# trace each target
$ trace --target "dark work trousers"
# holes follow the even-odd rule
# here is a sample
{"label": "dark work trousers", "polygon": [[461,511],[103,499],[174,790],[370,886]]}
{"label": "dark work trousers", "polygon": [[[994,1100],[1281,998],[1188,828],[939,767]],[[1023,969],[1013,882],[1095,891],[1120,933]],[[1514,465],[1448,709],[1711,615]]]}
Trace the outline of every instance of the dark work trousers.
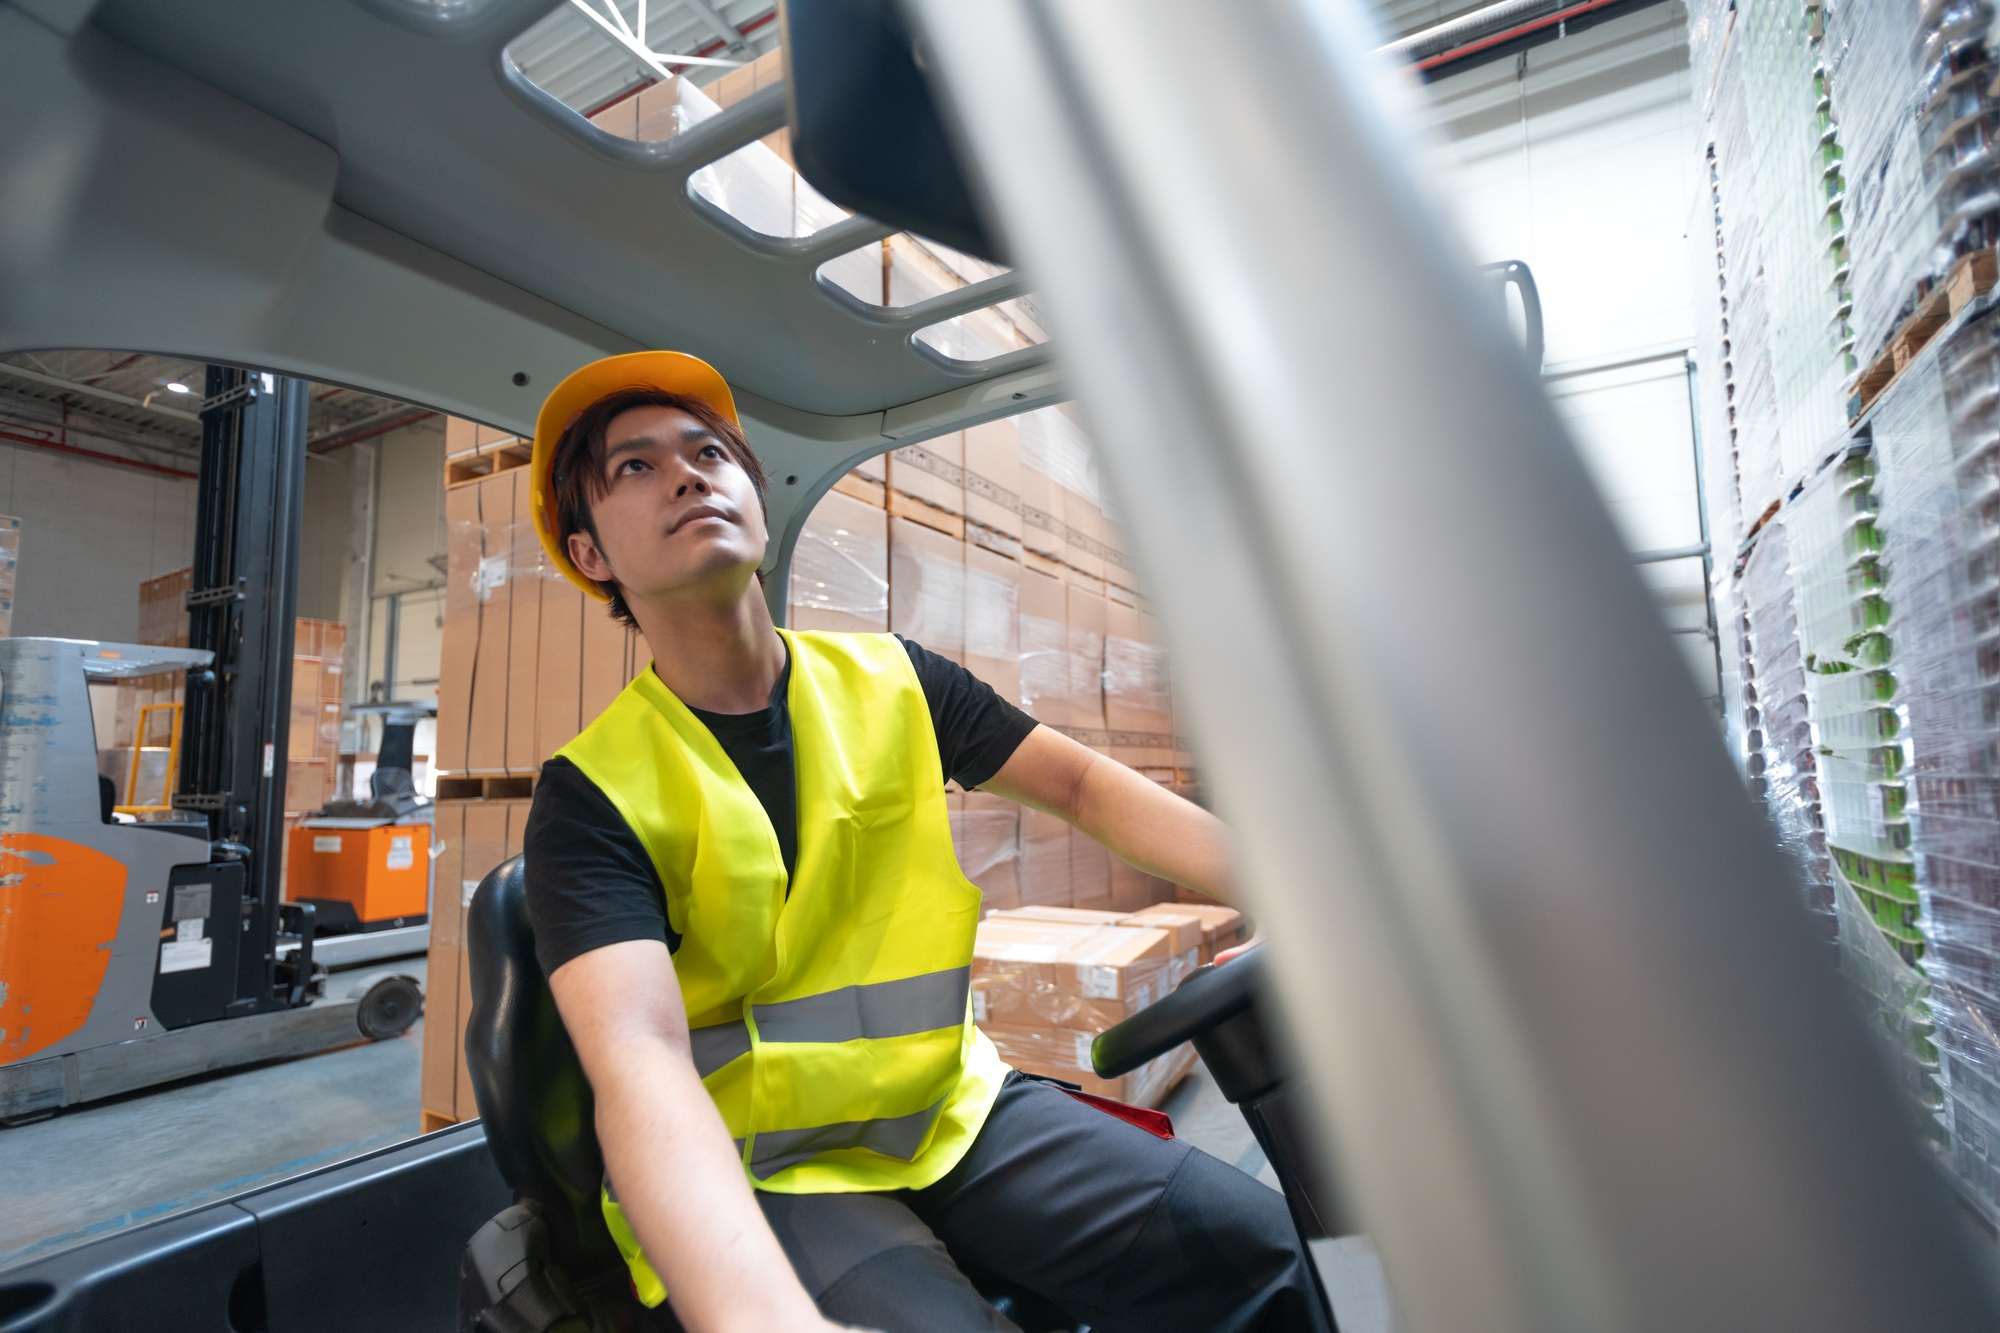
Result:
{"label": "dark work trousers", "polygon": [[1330,1328],[1282,1196],[1238,1170],[1184,1144],[1160,1138],[1072,1098],[1058,1088],[1011,1072],[981,1133],[963,1160],[937,1184],[921,1190],[866,1194],[756,1196],[803,1283],[829,1319],[891,1333],[963,1333],[1016,1328],[983,1300],[953,1261],[953,1256],[1039,1294],[1097,1333],[1323,1333]]}

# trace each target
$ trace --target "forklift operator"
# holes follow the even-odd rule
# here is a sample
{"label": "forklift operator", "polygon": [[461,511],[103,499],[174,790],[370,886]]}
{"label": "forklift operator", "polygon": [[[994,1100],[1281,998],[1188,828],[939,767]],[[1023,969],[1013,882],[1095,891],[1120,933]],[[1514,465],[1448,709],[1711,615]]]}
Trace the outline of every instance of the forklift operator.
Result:
{"label": "forklift operator", "polygon": [[1227,893],[1226,830],[1208,813],[1028,717],[959,665],[896,636],[776,630],[758,576],[768,543],[762,467],[744,440],[728,385],[692,356],[653,351],[603,359],[558,385],[539,414],[532,468],[536,530],[556,567],[644,637],[654,660],[597,719],[543,768],[524,842],[526,885],[539,959],[592,1087],[606,1175],[602,1206],[644,1302],[670,1304],[690,1333],[867,1327],[889,1333],[1013,1329],[956,1267],[953,1256],[1040,1294],[1094,1329],[1159,1333],[1326,1328],[1307,1261],[1281,1196],[1221,1161],[1120,1119],[1007,1066],[970,1018],[968,988],[980,894],[956,864],[944,794],[948,778],[1062,817],[1141,870],[1221,896]]}

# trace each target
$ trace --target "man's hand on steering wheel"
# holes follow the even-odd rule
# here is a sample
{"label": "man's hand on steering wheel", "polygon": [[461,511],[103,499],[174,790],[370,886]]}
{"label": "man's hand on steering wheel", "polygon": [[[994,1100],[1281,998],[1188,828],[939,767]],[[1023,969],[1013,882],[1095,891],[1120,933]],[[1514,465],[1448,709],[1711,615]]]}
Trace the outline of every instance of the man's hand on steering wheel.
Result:
{"label": "man's hand on steering wheel", "polygon": [[1260,928],[1247,941],[1220,952],[1215,956],[1214,962],[1218,966],[1228,963],[1245,954],[1263,943],[1263,936]]}

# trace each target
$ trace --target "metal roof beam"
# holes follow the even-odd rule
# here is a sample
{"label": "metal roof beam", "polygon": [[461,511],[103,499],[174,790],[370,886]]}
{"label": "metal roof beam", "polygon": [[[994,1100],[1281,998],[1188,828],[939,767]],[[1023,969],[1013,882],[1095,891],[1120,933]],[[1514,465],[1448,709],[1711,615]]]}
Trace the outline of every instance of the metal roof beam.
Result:
{"label": "metal roof beam", "polygon": [[92,385],[30,369],[10,362],[0,362],[0,373],[40,383],[63,390],[101,399],[170,418],[200,425],[200,419],[197,414],[170,407],[154,405],[143,400]]}
{"label": "metal roof beam", "polygon": [[748,41],[742,32],[727,20],[709,0],[681,0],[682,5],[702,20],[727,46],[733,53],[747,49]]}

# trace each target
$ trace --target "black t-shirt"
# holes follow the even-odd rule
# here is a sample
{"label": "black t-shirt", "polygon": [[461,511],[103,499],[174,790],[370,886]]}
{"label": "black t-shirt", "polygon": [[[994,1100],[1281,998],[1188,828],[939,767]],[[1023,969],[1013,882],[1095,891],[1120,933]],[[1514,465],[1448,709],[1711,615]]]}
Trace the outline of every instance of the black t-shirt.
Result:
{"label": "black t-shirt", "polygon": [[[607,796],[577,766],[559,756],[543,765],[524,836],[525,884],[539,962],[546,974],[585,952],[631,939],[659,939],[677,951],[680,941],[667,919],[663,887],[641,842]],[[1003,766],[1037,723],[964,667],[902,639],[925,695],[939,747],[941,774],[968,789],[982,785]],[[795,867],[798,843],[796,787],[791,724],[786,696],[791,664],[788,660],[766,709],[736,716],[690,710],[710,729],[771,818],[788,876]]]}

